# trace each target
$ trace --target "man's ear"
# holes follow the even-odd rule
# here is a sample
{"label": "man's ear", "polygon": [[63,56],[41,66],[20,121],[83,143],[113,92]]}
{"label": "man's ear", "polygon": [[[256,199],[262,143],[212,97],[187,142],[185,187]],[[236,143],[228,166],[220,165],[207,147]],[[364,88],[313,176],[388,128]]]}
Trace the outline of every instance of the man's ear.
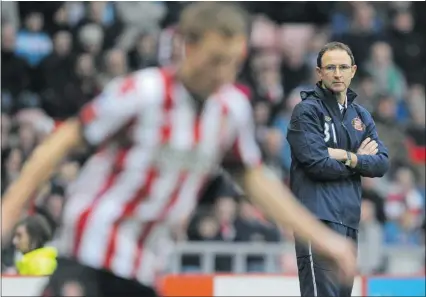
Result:
{"label": "man's ear", "polygon": [[316,68],[316,72],[317,76],[319,79],[320,81],[322,77],[321,71],[321,68],[317,67]]}
{"label": "man's ear", "polygon": [[353,65],[352,68],[352,79],[355,75],[357,70],[357,65]]}

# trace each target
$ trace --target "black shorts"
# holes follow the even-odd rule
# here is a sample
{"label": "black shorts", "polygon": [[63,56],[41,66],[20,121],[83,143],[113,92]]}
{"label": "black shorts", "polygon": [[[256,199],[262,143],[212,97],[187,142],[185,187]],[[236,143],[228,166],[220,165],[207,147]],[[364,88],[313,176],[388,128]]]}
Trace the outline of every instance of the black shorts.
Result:
{"label": "black shorts", "polygon": [[50,277],[48,282],[41,296],[51,297],[56,296],[83,296],[112,297],[123,296],[130,297],[134,296],[155,297],[159,297],[153,288],[145,286],[134,280],[125,279],[117,276],[106,270],[96,269],[86,266],[75,261],[75,260],[60,258],[58,261],[58,265],[56,270]]}

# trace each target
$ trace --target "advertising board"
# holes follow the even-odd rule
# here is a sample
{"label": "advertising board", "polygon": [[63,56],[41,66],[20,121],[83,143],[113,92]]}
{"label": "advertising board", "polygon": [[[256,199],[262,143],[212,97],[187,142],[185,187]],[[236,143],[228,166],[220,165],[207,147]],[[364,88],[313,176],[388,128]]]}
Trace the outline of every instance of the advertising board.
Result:
{"label": "advertising board", "polygon": [[[299,283],[296,276],[280,275],[195,275],[169,275],[164,277],[159,283],[159,287],[163,296],[185,296],[189,297],[194,296],[243,296],[247,297],[254,296],[300,296],[299,289]],[[357,277],[355,281],[352,296],[425,296],[425,277],[390,277]],[[38,296],[46,283],[47,278],[41,277],[2,276],[2,296]]]}

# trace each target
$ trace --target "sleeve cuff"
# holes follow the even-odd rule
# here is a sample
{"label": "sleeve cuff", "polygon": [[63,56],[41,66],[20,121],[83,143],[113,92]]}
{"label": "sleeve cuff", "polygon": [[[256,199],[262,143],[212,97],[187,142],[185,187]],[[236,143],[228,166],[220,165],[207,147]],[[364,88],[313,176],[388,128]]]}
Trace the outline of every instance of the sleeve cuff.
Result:
{"label": "sleeve cuff", "polygon": [[356,170],[365,170],[367,166],[366,161],[366,157],[365,155],[361,155],[357,154],[356,157],[357,155],[357,163],[355,167]]}

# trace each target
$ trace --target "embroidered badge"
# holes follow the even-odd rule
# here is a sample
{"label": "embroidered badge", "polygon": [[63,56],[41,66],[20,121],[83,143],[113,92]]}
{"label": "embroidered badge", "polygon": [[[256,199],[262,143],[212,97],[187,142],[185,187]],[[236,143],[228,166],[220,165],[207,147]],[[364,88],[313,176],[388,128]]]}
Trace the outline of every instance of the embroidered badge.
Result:
{"label": "embroidered badge", "polygon": [[359,131],[364,131],[365,129],[365,125],[361,120],[359,117],[355,117],[352,121],[352,125],[354,128],[355,129]]}
{"label": "embroidered badge", "polygon": [[327,116],[324,117],[325,121],[330,122],[332,120],[331,117]]}

